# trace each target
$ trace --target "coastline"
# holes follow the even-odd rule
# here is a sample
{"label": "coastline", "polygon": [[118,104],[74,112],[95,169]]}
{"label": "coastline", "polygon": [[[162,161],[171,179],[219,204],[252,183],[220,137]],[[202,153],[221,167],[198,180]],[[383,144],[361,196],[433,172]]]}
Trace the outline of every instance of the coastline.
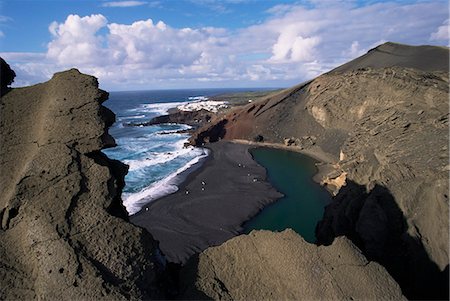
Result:
{"label": "coastline", "polygon": [[[339,160],[339,158],[323,151],[320,147],[316,146],[306,149],[301,149],[297,147],[293,146],[287,146],[283,144],[278,143],[260,142],[255,142],[247,140],[241,139],[234,139],[229,142],[240,144],[244,144],[249,145],[253,147],[265,147],[279,149],[300,153],[307,156],[312,158],[318,161],[316,164],[317,171],[312,178],[314,182],[321,184],[323,178],[331,172],[336,170],[336,164]],[[326,185],[325,187],[332,195],[334,190],[330,190]]]}
{"label": "coastline", "polygon": [[[322,152],[312,152],[314,156],[305,151],[277,144],[261,143],[255,143],[243,140],[213,142],[203,147],[209,150],[209,155],[181,174],[177,184],[178,190],[173,193],[154,200],[146,205],[137,213],[129,217],[131,222],[148,230],[160,243],[160,247],[169,262],[184,264],[189,257],[211,246],[219,245],[231,238],[242,233],[242,225],[255,216],[270,203],[274,202],[283,196],[268,182],[266,169],[255,161],[249,150],[258,147],[269,147],[302,153],[318,161],[316,165],[317,171],[313,178],[314,181],[319,182],[316,178],[323,171],[330,167],[333,158]],[[245,202],[242,202],[242,196],[245,196]]]}
{"label": "coastline", "polygon": [[242,224],[255,215],[267,205],[283,196],[266,180],[266,169],[254,161],[248,149],[252,146],[226,141],[222,141],[204,146],[211,151],[201,166],[187,175],[184,181],[180,184],[177,192],[155,200],[143,207],[141,211],[129,217],[132,223],[147,229],[160,244],[160,248],[168,261],[183,264],[189,257],[211,246],[219,245],[242,232]]}

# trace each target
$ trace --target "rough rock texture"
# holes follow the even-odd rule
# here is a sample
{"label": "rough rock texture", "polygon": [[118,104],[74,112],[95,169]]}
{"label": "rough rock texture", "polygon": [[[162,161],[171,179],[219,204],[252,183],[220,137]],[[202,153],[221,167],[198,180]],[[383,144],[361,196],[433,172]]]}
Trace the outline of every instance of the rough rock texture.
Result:
{"label": "rough rock texture", "polygon": [[[288,229],[280,233],[276,233],[268,231],[253,231],[248,235],[244,235],[231,239],[220,246],[210,248],[201,253],[198,258],[190,261],[183,272],[181,281],[184,285],[184,297],[198,299],[212,298],[216,300],[370,300],[398,300],[405,299],[402,295],[400,288],[383,267],[375,262],[369,262],[353,244],[347,238],[337,238],[331,246],[317,246],[306,242],[292,230]],[[189,281],[194,278],[194,282]]]}
{"label": "rough rock texture", "polygon": [[139,299],[151,296],[155,272],[152,256],[155,252],[156,243],[147,232],[127,222],[127,214],[120,201],[120,194],[124,183],[123,179],[127,169],[122,163],[108,159],[100,150],[114,145],[114,139],[107,134],[107,129],[114,121],[114,114],[100,104],[107,99],[108,93],[98,89],[97,79],[72,70],[55,74],[50,81],[30,87],[14,89],[0,99],[0,188],[0,299],[49,299],[53,300],[74,299]]}
{"label": "rough rock texture", "polygon": [[[401,284],[408,297],[432,298],[448,298],[449,230],[448,214],[449,166],[448,100],[449,94],[449,49],[444,47],[421,46],[415,47],[386,42],[365,55],[312,80],[265,99],[234,110],[220,120],[209,124],[192,137],[191,143],[200,144],[207,139],[216,138],[218,133],[225,139],[251,139],[256,135],[263,135],[265,141],[282,144],[286,141],[291,147],[318,148],[335,158],[334,170],[322,181],[333,186],[330,190],[337,194],[335,201],[327,207],[323,220],[317,228],[319,243],[330,244],[336,236],[345,235],[352,238],[369,258],[383,263],[389,271]],[[306,137],[314,137],[312,143],[297,143]]]}
{"label": "rough rock texture", "polygon": [[197,127],[201,126],[210,121],[214,113],[207,110],[203,109],[196,111],[183,111],[176,109],[166,115],[159,116],[152,118],[149,122],[135,123],[130,123],[126,125],[133,126],[147,126],[166,123],[172,123],[187,124],[192,126]]}

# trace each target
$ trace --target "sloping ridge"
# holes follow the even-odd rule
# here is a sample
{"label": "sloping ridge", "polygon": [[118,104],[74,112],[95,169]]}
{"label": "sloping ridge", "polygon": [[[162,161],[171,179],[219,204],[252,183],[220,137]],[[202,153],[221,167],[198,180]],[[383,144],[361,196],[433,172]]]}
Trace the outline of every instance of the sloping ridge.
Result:
{"label": "sloping ridge", "polygon": [[448,298],[449,236],[448,174],[449,166],[448,142],[449,49],[445,47],[425,46],[410,46],[392,43],[386,43],[373,49],[366,54],[311,81],[283,91],[266,99],[236,109],[202,130],[200,135],[193,135],[192,142],[198,144],[208,139],[208,127],[217,129],[218,122],[222,122],[222,138],[252,140],[257,137],[267,142],[283,144],[286,137],[293,148],[324,153],[335,159],[334,169],[327,180],[329,184],[339,176],[346,188],[336,187],[334,201],[326,208],[324,217],[316,230],[320,244],[331,244],[335,237],[345,235],[361,248],[368,259],[382,263],[400,284],[407,298]]}
{"label": "sloping ridge", "polygon": [[368,51],[368,53],[330,71],[329,73],[340,72],[345,72],[358,69],[359,68],[372,68],[401,67],[412,68],[424,71],[448,71],[449,61],[449,53],[448,48],[444,47],[432,46],[425,45],[421,46],[411,46],[397,43],[387,42]]}
{"label": "sloping ridge", "polygon": [[0,299],[48,299],[52,300],[105,299],[142,299],[151,297],[153,293],[156,269],[152,258],[157,246],[151,235],[127,222],[128,217],[120,198],[127,167],[118,161],[110,160],[100,150],[115,145],[113,139],[106,131],[116,118],[111,111],[100,104],[108,98],[108,93],[99,89],[97,79],[72,70],[55,74],[50,81],[30,87],[14,89],[0,98],[0,164],[2,168],[0,175]]}

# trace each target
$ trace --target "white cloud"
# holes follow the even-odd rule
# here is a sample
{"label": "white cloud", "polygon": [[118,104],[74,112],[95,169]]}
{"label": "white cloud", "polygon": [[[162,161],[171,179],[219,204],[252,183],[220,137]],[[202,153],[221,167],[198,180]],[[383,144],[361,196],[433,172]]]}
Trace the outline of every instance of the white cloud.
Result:
{"label": "white cloud", "polygon": [[132,7],[141,6],[147,4],[147,2],[145,1],[113,1],[111,2],[106,2],[101,5],[104,7]]}
{"label": "white cloud", "polygon": [[208,33],[201,30],[194,30],[189,28],[177,29],[171,28],[161,21],[155,24],[150,20],[136,22],[130,25],[117,24],[115,23],[108,25],[110,33],[108,39],[110,48],[113,52],[113,56],[118,63],[133,64],[142,64],[149,68],[173,67],[191,65],[195,60],[199,59],[202,53],[202,46],[208,37]]}
{"label": "white cloud", "polygon": [[431,38],[446,46],[448,42],[448,19],[445,2],[419,2],[415,4],[402,4],[397,2],[379,3],[363,6],[354,6],[349,1],[330,6],[318,1],[313,5],[277,6],[270,10],[271,14],[264,22],[234,31],[212,27],[190,28],[174,28],[162,21],[142,20],[127,24],[109,22],[103,15],[79,16],[70,14],[63,23],[53,22],[49,27],[52,39],[45,54],[8,54],[14,68],[19,69],[18,76],[23,76],[29,82],[45,79],[53,72],[76,66],[83,72],[97,76],[106,89],[141,89],[174,87],[223,86],[288,85],[306,80],[360,55],[385,41],[391,41],[409,44],[426,44]]}
{"label": "white cloud", "polygon": [[450,24],[449,23],[449,19],[446,19],[441,26],[439,26],[437,30],[431,34],[430,40],[441,41],[448,41],[449,39],[449,28]]}
{"label": "white cloud", "polygon": [[102,43],[103,37],[97,35],[97,32],[107,24],[107,19],[102,15],[94,15],[83,17],[76,15],[69,15],[64,23],[60,24],[54,22],[49,26],[49,30],[53,37],[53,39],[48,45],[47,57],[55,61],[60,65],[65,66],[77,66],[102,64],[107,58],[104,56],[105,52],[102,48]]}

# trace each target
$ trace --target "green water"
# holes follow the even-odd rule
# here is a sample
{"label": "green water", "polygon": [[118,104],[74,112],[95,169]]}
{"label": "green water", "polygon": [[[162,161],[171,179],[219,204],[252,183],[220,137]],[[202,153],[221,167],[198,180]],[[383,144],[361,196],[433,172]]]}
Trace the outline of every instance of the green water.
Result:
{"label": "green water", "polygon": [[281,231],[287,228],[291,228],[303,237],[308,242],[314,243],[316,239],[315,234],[315,228],[318,221],[322,219],[325,205],[329,203],[331,198],[328,192],[318,184],[313,182],[312,178],[317,170],[315,166],[316,160],[301,154],[278,149],[264,148],[257,148],[250,151],[254,158],[258,163],[266,168],[269,182],[279,191],[285,196],[265,208],[256,216],[243,225],[245,233],[249,233],[251,230],[262,229],[277,231]]}

